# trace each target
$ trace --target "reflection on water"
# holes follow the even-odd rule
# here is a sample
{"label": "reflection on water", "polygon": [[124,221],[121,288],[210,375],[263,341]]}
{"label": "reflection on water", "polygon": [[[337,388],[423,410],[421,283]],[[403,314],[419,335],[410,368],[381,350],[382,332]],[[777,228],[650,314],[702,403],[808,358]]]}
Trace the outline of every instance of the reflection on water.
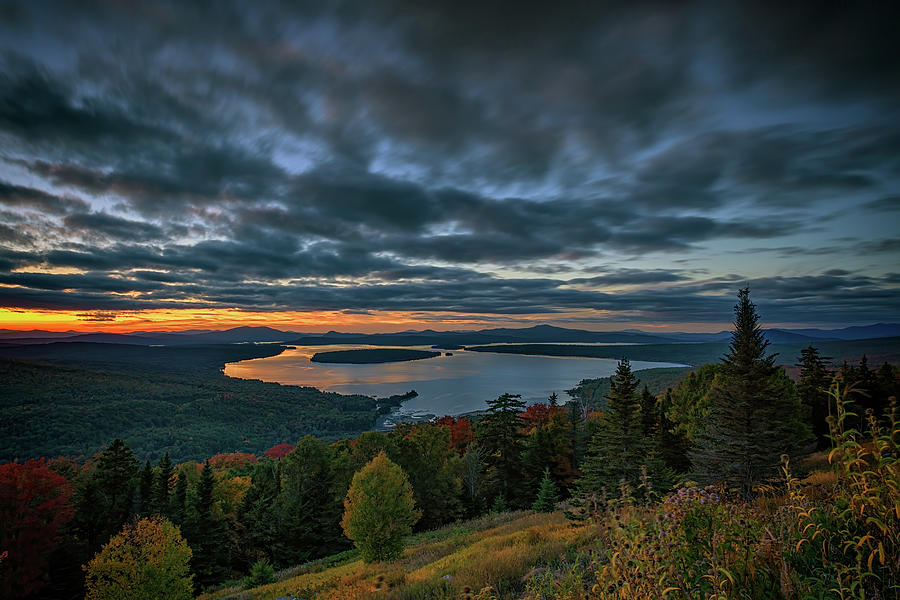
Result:
{"label": "reflection on water", "polygon": [[[225,374],[234,377],[313,387],[326,391],[382,397],[402,393],[415,389],[420,396],[404,403],[402,412],[407,414],[424,413],[455,415],[485,408],[485,401],[506,392],[521,394],[528,403],[544,401],[555,391],[563,402],[568,399],[563,390],[573,388],[582,379],[610,376],[615,370],[617,361],[608,359],[533,356],[458,351],[452,351],[452,355],[414,361],[364,365],[312,363],[309,359],[315,352],[359,348],[361,345],[333,345],[329,346],[301,346],[286,350],[281,355],[226,364]],[[657,363],[633,361],[632,369],[679,366],[671,363]],[[428,350],[428,345],[414,348]]]}

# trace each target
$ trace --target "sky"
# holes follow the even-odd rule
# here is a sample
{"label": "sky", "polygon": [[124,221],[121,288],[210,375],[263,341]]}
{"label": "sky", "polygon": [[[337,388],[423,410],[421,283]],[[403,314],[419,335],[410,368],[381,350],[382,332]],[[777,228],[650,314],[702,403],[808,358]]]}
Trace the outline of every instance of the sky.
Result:
{"label": "sky", "polygon": [[127,331],[265,325],[298,331],[385,331],[553,324],[587,329],[720,330],[730,322],[738,288],[748,286],[766,325],[832,327],[900,320],[900,3],[877,1],[805,3],[724,2],[530,3],[447,1],[274,2],[0,1],[0,328]]}

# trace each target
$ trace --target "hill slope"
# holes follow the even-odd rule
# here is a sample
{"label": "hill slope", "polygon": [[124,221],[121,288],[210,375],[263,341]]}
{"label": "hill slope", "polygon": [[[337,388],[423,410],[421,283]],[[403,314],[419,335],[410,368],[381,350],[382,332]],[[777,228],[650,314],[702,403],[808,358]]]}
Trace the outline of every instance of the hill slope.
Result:
{"label": "hill slope", "polygon": [[390,563],[365,564],[352,553],[346,553],[347,559],[334,561],[318,561],[279,573],[277,583],[248,590],[236,587],[201,596],[199,600],[268,600],[289,595],[320,600],[378,597],[403,598],[456,597],[465,585],[476,592],[490,585],[501,598],[514,597],[525,590],[523,578],[536,564],[545,563],[585,547],[591,540],[591,530],[588,526],[573,527],[561,513],[546,514],[522,511],[488,516],[413,536],[401,559]]}

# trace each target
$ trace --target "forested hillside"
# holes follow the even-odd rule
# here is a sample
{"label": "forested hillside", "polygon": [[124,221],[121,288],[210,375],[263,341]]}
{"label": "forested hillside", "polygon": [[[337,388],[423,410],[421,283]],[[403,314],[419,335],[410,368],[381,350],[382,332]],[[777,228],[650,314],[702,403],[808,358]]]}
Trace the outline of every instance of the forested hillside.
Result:
{"label": "forested hillside", "polygon": [[294,442],[305,434],[314,434],[328,440],[350,437],[375,426],[376,400],[366,396],[323,393],[316,389],[228,378],[207,366],[174,368],[149,365],[126,370],[122,363],[106,363],[99,369],[0,358],[0,415],[5,435],[0,436],[0,461],[47,456],[90,456],[116,436],[124,439],[139,458],[157,459],[167,450],[175,461],[198,460],[226,450],[258,453],[280,442]]}

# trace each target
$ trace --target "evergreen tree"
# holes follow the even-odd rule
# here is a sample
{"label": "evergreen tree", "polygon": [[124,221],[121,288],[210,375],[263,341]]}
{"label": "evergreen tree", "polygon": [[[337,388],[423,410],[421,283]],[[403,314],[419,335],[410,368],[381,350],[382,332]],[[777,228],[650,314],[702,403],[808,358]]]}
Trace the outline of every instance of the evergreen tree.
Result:
{"label": "evergreen tree", "polygon": [[326,443],[312,436],[305,436],[287,456],[281,460],[280,468],[281,478],[280,490],[275,502],[278,535],[275,545],[275,554],[280,564],[298,564],[342,549],[345,543],[338,525],[342,512],[341,502],[333,494],[332,485],[331,452]]}
{"label": "evergreen tree", "polygon": [[900,373],[897,368],[886,362],[878,369],[876,379],[878,396],[883,399],[882,405],[889,406],[891,398],[897,399],[900,394]]}
{"label": "evergreen tree", "polygon": [[206,462],[201,473],[193,509],[184,526],[185,536],[193,552],[191,564],[197,586],[201,589],[221,581],[224,571],[224,562],[225,530],[223,522],[215,515],[213,494],[215,481],[211,466]]}
{"label": "evergreen tree", "polygon": [[396,438],[393,458],[408,476],[413,489],[416,506],[420,507],[421,515],[417,525],[418,529],[432,529],[458,518],[462,508],[460,499],[462,487],[458,474],[461,469],[462,458],[450,447],[451,434],[449,428],[430,425],[420,425],[400,424],[392,432],[392,437]]}
{"label": "evergreen tree", "polygon": [[549,396],[548,401],[549,406],[555,407],[558,406],[558,396],[556,392],[554,392]]}
{"label": "evergreen tree", "polygon": [[819,448],[826,448],[829,444],[829,428],[827,421],[829,410],[828,390],[833,374],[826,368],[826,357],[820,357],[817,349],[811,345],[803,349],[796,365],[800,368],[800,376],[797,385],[797,389],[804,411],[804,415],[816,439]]}
{"label": "evergreen tree", "polygon": [[651,394],[646,384],[642,391],[640,399],[641,421],[641,425],[642,433],[645,438],[655,438],[658,432],[659,418],[657,404],[657,398]]}
{"label": "evergreen tree", "polygon": [[147,515],[151,513],[152,507],[152,498],[154,485],[153,471],[149,460],[147,460],[140,475],[139,488],[138,513],[142,515]]}
{"label": "evergreen tree", "polygon": [[484,497],[483,490],[485,486],[484,471],[486,467],[487,450],[473,442],[468,445],[462,459],[462,473],[463,495],[466,512],[471,517],[482,513],[484,504]]}
{"label": "evergreen tree", "polygon": [[667,404],[666,416],[674,425],[676,433],[692,442],[707,428],[709,411],[709,392],[715,379],[721,371],[721,364],[705,364],[687,374],[685,378],[669,391],[666,400]]}
{"label": "evergreen tree", "polygon": [[88,553],[92,554],[124,525],[131,513],[134,499],[137,473],[137,462],[128,446],[120,439],[116,439],[101,453],[97,461],[95,470],[80,483],[75,496],[76,511],[73,526],[87,546]]}
{"label": "evergreen tree", "polygon": [[496,494],[502,496],[513,506],[525,505],[527,500],[520,485],[523,479],[522,464],[523,436],[520,431],[521,421],[519,415],[525,407],[519,394],[504,394],[496,399],[487,401],[488,406],[487,413],[476,426],[476,439],[489,452],[486,460],[488,467],[488,477]]}
{"label": "evergreen tree", "polygon": [[659,457],[666,467],[677,473],[685,473],[690,470],[691,464],[688,455],[690,448],[690,442],[685,435],[668,416],[668,412],[672,404],[672,391],[670,388],[663,397],[658,408],[657,437],[656,449]]}
{"label": "evergreen tree", "polygon": [[537,496],[532,506],[532,510],[539,512],[553,512],[556,508],[558,498],[556,486],[550,475],[549,469],[545,469]]}
{"label": "evergreen tree", "polygon": [[251,477],[251,485],[244,497],[238,512],[238,520],[241,525],[240,532],[240,543],[249,565],[264,556],[274,563],[278,563],[273,549],[278,538],[278,520],[276,514],[276,501],[280,491],[280,461],[263,461],[255,467]]}
{"label": "evergreen tree", "polygon": [[170,481],[173,473],[173,469],[168,451],[166,452],[157,465],[157,471],[155,480],[151,494],[151,509],[153,513],[168,517],[170,510]]}
{"label": "evergreen tree", "polygon": [[507,505],[503,496],[498,494],[495,498],[494,502],[491,507],[490,512],[494,514],[505,512],[509,510]]}
{"label": "evergreen tree", "polygon": [[130,448],[120,439],[115,439],[101,455],[98,461],[96,475],[101,490],[104,496],[104,501],[109,527],[109,535],[118,532],[127,520],[131,511],[135,490],[136,478],[138,471],[137,462]]}
{"label": "evergreen tree", "polygon": [[587,451],[587,446],[589,438],[585,430],[586,418],[581,404],[575,401],[571,401],[565,404],[569,418],[569,435],[572,454],[573,465],[581,465]]}
{"label": "evergreen tree", "polygon": [[651,448],[650,441],[643,436],[640,398],[637,392],[638,382],[630,367],[630,362],[623,358],[618,364],[617,371],[610,379],[610,390],[597,432],[592,436],[587,457],[582,467],[583,477],[577,484],[580,494],[596,494],[605,486],[608,490],[615,489],[623,478],[634,487],[638,482],[641,464],[646,464]]}
{"label": "evergreen tree", "polygon": [[748,287],[738,293],[739,302],[735,307],[735,327],[728,352],[722,362],[722,370],[709,392],[710,407],[707,431],[698,437],[696,450],[691,457],[697,477],[703,481],[722,480],[740,491],[745,498],[752,496],[754,487],[767,477],[776,473],[783,453],[798,449],[809,437],[799,417],[799,403],[790,381],[774,364],[775,356],[766,354],[768,343],[760,326],[756,307],[750,300]]}
{"label": "evergreen tree", "polygon": [[552,450],[550,446],[550,439],[544,427],[537,426],[534,431],[525,441],[522,457],[524,480],[524,485],[531,491],[532,497],[540,486],[543,475],[551,467]]}
{"label": "evergreen tree", "polygon": [[72,526],[80,542],[84,544],[88,556],[92,555],[109,539],[107,534],[108,529],[105,510],[105,499],[98,478],[92,474],[80,481],[74,496],[74,515]]}
{"label": "evergreen tree", "polygon": [[186,514],[187,494],[187,476],[182,472],[177,473],[177,480],[173,496],[171,502],[170,509],[171,519],[174,524],[181,526],[184,524]]}

